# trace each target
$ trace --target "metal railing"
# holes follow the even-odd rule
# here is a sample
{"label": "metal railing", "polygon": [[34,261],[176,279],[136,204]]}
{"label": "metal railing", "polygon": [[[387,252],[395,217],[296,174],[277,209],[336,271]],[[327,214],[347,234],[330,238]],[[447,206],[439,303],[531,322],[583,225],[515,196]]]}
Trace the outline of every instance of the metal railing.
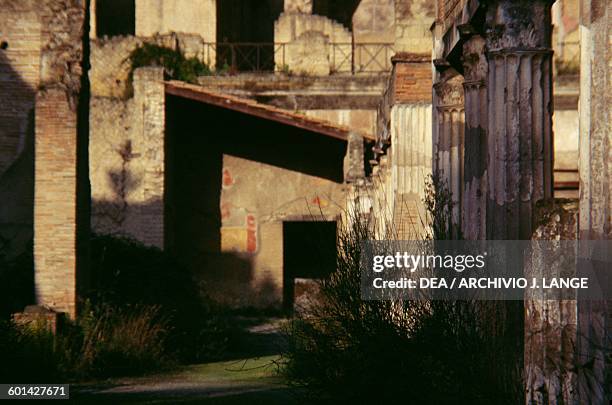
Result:
{"label": "metal railing", "polygon": [[353,69],[353,73],[372,73],[387,72],[391,70],[391,58],[394,53],[394,48],[392,44],[376,43],[365,43],[361,44],[355,44],[353,54],[354,54]]}
{"label": "metal railing", "polygon": [[[206,43],[203,57],[205,62],[212,66],[214,64],[218,71],[243,72],[259,72],[290,71],[288,56],[290,43],[248,43]],[[330,73],[378,73],[391,71],[391,59],[393,53],[393,45],[388,43],[330,43],[329,48]]]}
{"label": "metal railing", "polygon": [[205,59],[211,65],[213,61],[218,70],[227,70],[235,72],[247,71],[254,72],[265,72],[274,71],[276,64],[280,63],[284,65],[287,44],[283,43],[246,43],[206,43]]}

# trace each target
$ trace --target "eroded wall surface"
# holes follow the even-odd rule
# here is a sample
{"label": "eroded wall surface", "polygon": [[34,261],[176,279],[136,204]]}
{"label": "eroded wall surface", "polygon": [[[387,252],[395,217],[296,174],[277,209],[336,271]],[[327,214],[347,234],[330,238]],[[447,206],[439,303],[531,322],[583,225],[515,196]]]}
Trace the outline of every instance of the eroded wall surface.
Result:
{"label": "eroded wall surface", "polygon": [[[227,254],[241,257],[251,269],[252,275],[239,282],[240,278],[229,277],[225,280],[219,280],[222,288],[216,289],[215,298],[239,306],[277,306],[281,303],[283,290],[283,221],[308,221],[319,220],[334,221],[338,219],[346,198],[343,185],[324,179],[266,164],[224,154],[221,199],[221,251]],[[229,267],[223,270],[230,274],[241,270]]]}
{"label": "eroded wall surface", "polygon": [[217,23],[216,0],[136,0],[136,36],[152,36],[159,33],[162,34],[172,32],[198,34],[207,42],[216,42]]}

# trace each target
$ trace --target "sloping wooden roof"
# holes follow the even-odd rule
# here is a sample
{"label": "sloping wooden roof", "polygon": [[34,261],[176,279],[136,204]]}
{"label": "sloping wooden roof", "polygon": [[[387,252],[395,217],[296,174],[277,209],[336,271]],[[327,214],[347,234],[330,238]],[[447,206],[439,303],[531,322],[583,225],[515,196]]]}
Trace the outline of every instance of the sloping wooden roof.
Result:
{"label": "sloping wooden roof", "polygon": [[366,139],[371,140],[375,140],[372,136],[356,131],[352,131],[349,127],[322,120],[257,102],[253,100],[211,91],[201,86],[194,85],[179,81],[166,81],[165,86],[166,94],[177,96],[228,109],[269,120],[296,127],[342,140],[347,141],[350,132],[356,133]]}

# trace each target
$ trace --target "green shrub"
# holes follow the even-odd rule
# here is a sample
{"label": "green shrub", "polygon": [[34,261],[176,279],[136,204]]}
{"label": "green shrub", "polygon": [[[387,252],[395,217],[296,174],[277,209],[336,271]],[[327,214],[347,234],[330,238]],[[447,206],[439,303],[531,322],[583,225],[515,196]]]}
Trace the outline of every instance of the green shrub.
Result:
{"label": "green shrub", "polygon": [[145,43],[130,53],[129,60],[131,61],[132,69],[130,73],[130,79],[135,69],[140,67],[153,66],[164,67],[165,71],[169,78],[196,84],[198,76],[210,75],[212,72],[208,66],[196,58],[186,58],[181,52],[165,47],[154,44]]}
{"label": "green shrub", "polygon": [[[405,404],[446,403],[517,403],[522,401],[520,365],[516,361],[516,347],[497,337],[504,335],[504,322],[497,318],[502,312],[503,305],[469,302],[427,301],[363,301],[360,295],[360,266],[362,241],[375,238],[364,219],[352,214],[348,225],[339,229],[337,267],[334,273],[320,284],[322,298],[305,312],[298,314],[286,328],[287,348],[283,356],[283,371],[293,384],[302,387],[319,402],[327,400],[333,403],[401,403]],[[438,185],[438,195],[428,196],[433,203],[429,214],[435,219],[441,210],[446,217],[437,218],[438,228],[433,236],[448,236],[449,229],[450,200],[443,186]]]}

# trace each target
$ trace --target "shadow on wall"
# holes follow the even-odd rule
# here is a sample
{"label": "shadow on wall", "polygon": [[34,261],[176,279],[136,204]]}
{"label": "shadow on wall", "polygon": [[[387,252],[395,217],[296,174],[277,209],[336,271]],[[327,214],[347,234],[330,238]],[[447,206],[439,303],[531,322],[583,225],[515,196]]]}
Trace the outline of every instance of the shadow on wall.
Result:
{"label": "shadow on wall", "polygon": [[[0,50],[0,121],[0,150],[2,154],[0,164],[0,238],[7,241],[11,245],[6,248],[10,256],[16,255],[24,251],[27,242],[32,238],[33,232],[34,172],[34,136],[35,130],[34,117],[35,91],[21,79],[19,73],[14,70],[3,50]],[[8,167],[2,167],[2,163],[12,161]]]}
{"label": "shadow on wall", "polygon": [[[0,150],[3,154],[0,161],[0,316],[4,316],[20,310],[34,302],[32,246],[33,224],[34,178],[35,91],[29,86],[13,68],[5,53],[5,49],[10,49],[10,42],[0,49],[0,122]],[[12,162],[6,167],[2,166],[4,162]]]}
{"label": "shadow on wall", "polygon": [[[221,230],[222,223],[220,205],[224,153],[230,155],[326,179],[338,183],[343,182],[343,160],[346,153],[346,142],[275,122],[220,108],[176,97],[168,97],[166,104],[166,199],[164,209],[166,248],[175,255],[182,264],[191,269],[195,276],[207,290],[229,304],[239,306],[278,306],[283,298],[280,286],[260,269],[255,275],[253,254],[221,252]],[[276,188],[285,186],[280,178],[277,183],[264,186],[270,194],[278,192]]]}
{"label": "shadow on wall", "polygon": [[355,12],[361,1],[362,0],[313,0],[313,14],[324,16],[341,23],[347,28],[352,30],[352,19]]}

